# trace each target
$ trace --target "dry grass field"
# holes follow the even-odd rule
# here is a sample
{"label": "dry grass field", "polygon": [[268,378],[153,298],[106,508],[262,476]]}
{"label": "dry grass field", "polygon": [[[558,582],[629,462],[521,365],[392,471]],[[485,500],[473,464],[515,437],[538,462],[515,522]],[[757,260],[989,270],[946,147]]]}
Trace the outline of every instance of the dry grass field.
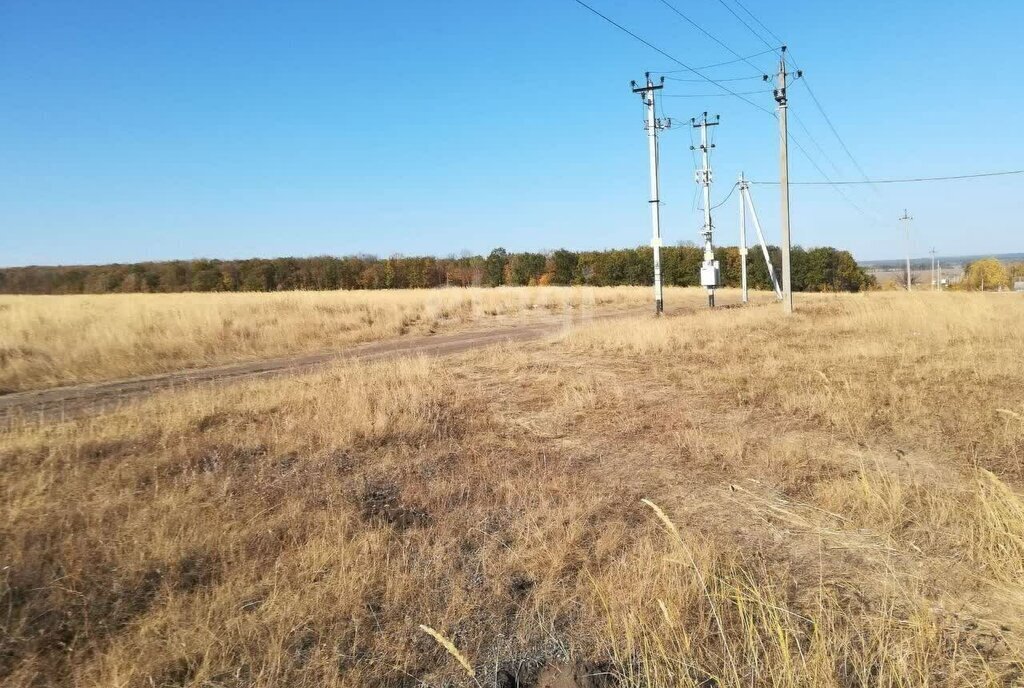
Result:
{"label": "dry grass field", "polygon": [[791,319],[771,305],[599,322],[539,343],[507,345],[443,359],[346,364],[300,376],[165,393],[117,413],[40,426],[28,424],[0,435],[0,683],[6,686],[146,687],[397,686],[1010,686],[1024,683],[1024,302],[1008,295],[872,293],[799,297]]}
{"label": "dry grass field", "polygon": [[0,296],[0,393],[120,378],[275,356],[333,350],[357,343],[395,337],[409,333],[424,334],[452,330],[514,317],[537,317],[585,307],[595,310],[647,304],[651,289],[636,287],[592,288],[538,287],[531,288],[253,293],[120,294],[92,296]]}

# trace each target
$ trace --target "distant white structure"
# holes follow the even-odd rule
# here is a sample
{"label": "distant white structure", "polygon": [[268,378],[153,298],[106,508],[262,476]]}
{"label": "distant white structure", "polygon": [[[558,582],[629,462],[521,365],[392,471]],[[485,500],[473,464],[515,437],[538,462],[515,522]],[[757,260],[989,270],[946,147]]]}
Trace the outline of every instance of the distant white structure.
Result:
{"label": "distant white structure", "polygon": [[1014,291],[1017,292],[1024,292],[1024,281],[1016,281],[1014,284]]}

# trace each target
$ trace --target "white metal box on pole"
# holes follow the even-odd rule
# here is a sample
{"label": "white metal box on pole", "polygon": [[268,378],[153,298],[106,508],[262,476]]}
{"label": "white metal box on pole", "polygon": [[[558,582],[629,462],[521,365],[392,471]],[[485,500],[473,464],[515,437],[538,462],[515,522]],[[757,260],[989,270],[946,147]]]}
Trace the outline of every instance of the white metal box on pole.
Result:
{"label": "white metal box on pole", "polygon": [[701,286],[711,288],[719,286],[720,282],[720,264],[718,260],[712,261],[705,261],[701,268]]}

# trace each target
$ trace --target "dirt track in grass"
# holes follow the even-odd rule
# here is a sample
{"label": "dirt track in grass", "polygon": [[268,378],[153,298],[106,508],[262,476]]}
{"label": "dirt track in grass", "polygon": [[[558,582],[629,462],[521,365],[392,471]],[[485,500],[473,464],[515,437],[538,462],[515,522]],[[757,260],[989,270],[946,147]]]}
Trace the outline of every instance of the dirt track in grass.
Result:
{"label": "dirt track in grass", "polygon": [[560,330],[599,320],[640,315],[647,309],[629,308],[594,313],[585,311],[533,319],[455,333],[421,336],[405,336],[353,346],[340,350],[272,358],[209,367],[195,368],[153,375],[19,392],[0,396],[0,425],[6,426],[25,421],[49,421],[107,412],[161,391],[201,384],[211,384],[256,377],[300,373],[335,361],[348,360],[368,361],[407,356],[439,357],[502,343],[536,340],[556,333]]}

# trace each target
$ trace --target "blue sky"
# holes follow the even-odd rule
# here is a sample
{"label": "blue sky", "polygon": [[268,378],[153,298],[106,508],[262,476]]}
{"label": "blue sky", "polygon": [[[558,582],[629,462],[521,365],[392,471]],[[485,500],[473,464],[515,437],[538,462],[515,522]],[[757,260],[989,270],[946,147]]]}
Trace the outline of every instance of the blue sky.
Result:
{"label": "blue sky", "polygon": [[[0,265],[86,263],[181,258],[369,253],[445,255],[462,252],[635,246],[649,242],[647,155],[640,100],[629,92],[629,80],[678,67],[568,0],[408,2],[178,2],[25,2],[0,5]],[[1024,4],[1016,0],[979,3],[873,0],[852,3],[741,1],[786,43],[846,144],[868,175],[882,178],[1024,168],[1024,136],[1021,132]],[[845,189],[864,216],[828,187],[793,187],[793,241],[850,248],[861,259],[890,258],[904,253],[895,218],[906,205],[914,216],[914,254],[923,256],[932,244],[944,255],[1024,250],[1024,176],[978,181]],[[750,179],[777,180],[777,122],[767,115],[705,84],[670,81],[663,98],[664,114],[684,120],[706,110],[723,118],[716,132],[714,201],[721,201],[741,169]],[[693,67],[733,58],[655,0],[591,0],[594,6]],[[668,243],[699,239],[688,129],[668,131],[662,140],[663,235]],[[826,159],[796,124],[791,131],[833,178],[860,178],[800,83],[791,87],[790,105],[828,155]],[[765,48],[718,0],[672,0],[677,7],[744,56]],[[775,187],[754,187],[754,198],[770,241],[777,241],[779,229]],[[716,244],[736,244],[738,210],[734,197],[716,212]],[[820,180],[813,166],[793,148],[791,179]],[[754,68],[742,63],[706,71],[717,78],[752,77]],[[743,92],[766,88],[759,80],[728,82]],[[774,68],[770,54],[751,59],[764,71]],[[770,92],[746,96],[771,109]]]}

